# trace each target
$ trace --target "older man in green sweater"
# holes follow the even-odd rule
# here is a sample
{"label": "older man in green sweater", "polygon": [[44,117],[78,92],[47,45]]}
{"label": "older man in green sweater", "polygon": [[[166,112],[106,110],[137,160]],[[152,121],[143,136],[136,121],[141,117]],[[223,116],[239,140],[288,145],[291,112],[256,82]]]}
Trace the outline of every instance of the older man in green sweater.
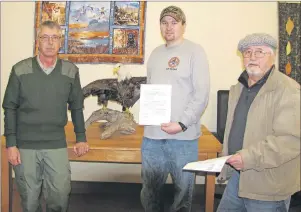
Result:
{"label": "older man in green sweater", "polygon": [[79,156],[88,152],[89,147],[86,141],[83,112],[83,96],[80,83],[78,68],[73,64],[67,61],[61,60],[57,56],[61,43],[61,31],[60,26],[56,23],[51,21],[47,21],[42,23],[38,31],[37,37],[39,46],[39,53],[36,57],[28,58],[17,63],[12,68],[5,94],[3,103],[6,141],[9,162],[12,164],[15,172],[15,179],[21,197],[23,212],[41,212],[40,195],[42,189],[46,203],[47,212],[67,212],[69,194],[71,189],[71,177],[70,164],[68,158],[67,148],[64,127],[67,122],[67,103],[71,112],[77,142],[74,148],[74,153]]}

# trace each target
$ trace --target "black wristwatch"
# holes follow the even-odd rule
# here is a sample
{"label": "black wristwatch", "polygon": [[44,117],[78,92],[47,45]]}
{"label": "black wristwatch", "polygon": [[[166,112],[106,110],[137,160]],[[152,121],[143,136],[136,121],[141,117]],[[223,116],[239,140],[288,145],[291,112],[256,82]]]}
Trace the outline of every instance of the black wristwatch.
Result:
{"label": "black wristwatch", "polygon": [[187,128],[182,122],[178,122],[181,127],[183,132],[184,132],[188,129]]}

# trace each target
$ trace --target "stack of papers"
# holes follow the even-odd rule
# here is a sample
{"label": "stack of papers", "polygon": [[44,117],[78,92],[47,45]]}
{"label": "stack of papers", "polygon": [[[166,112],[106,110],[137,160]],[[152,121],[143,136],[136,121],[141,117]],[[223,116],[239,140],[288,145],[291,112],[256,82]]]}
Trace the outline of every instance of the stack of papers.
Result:
{"label": "stack of papers", "polygon": [[224,165],[228,158],[229,158],[233,155],[228,155],[230,156],[227,156],[211,159],[206,160],[202,161],[193,162],[186,164],[183,168],[183,170],[197,171],[210,172],[221,172],[222,169]]}

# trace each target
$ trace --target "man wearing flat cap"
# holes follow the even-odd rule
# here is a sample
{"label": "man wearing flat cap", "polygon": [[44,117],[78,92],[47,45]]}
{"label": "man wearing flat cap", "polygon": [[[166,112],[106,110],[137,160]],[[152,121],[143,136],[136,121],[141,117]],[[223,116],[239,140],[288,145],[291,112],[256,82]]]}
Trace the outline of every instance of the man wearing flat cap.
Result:
{"label": "man wearing flat cap", "polygon": [[206,55],[203,49],[200,45],[183,38],[186,25],[186,18],[184,13],[179,7],[173,6],[169,6],[162,11],[160,17],[160,26],[161,34],[165,41],[165,44],[159,46],[153,50],[147,64],[147,83],[152,84],[168,84],[172,85],[171,109],[171,123],[164,123],[160,126],[145,126],[144,131],[144,136],[141,150],[142,156],[142,179],[143,187],[141,193],[141,202],[146,212],[157,212],[164,211],[164,205],[162,201],[162,190],[169,173],[175,185],[175,191],[174,200],[169,211],[171,212],[182,211],[190,211],[195,177],[193,173],[183,172],[182,169],[187,163],[198,160],[198,140],[201,135],[201,124],[200,119],[201,115],[204,111],[208,101],[209,91],[209,78],[208,63]]}
{"label": "man wearing flat cap", "polygon": [[231,155],[218,178],[220,182],[229,180],[218,208],[218,212],[236,211],[259,212],[288,212],[290,196],[300,190],[300,85],[294,80],[277,70],[275,63],[277,42],[270,34],[256,33],[247,36],[239,42],[238,49],[241,53],[245,69],[238,79],[238,83],[230,88],[228,108],[222,155]]}

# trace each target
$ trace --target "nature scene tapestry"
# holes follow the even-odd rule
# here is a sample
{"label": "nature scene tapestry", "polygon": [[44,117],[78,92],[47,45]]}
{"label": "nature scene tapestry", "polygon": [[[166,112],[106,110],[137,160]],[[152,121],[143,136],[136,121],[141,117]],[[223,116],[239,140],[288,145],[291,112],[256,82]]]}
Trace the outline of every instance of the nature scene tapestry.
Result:
{"label": "nature scene tapestry", "polygon": [[286,74],[294,79],[301,84],[301,43],[300,45],[301,37],[301,30],[300,26],[301,22],[301,3],[284,3],[278,2],[279,20],[279,67],[280,71]]}
{"label": "nature scene tapestry", "polygon": [[[77,63],[144,63],[144,43],[145,21],[145,11],[146,3],[137,1],[117,2],[86,2],[56,2],[45,1],[41,2],[36,2],[35,31],[43,21],[51,20],[58,22],[61,26],[63,38],[61,48],[59,53],[59,57]],[[37,38],[35,43],[34,54],[38,53],[38,45]]]}

